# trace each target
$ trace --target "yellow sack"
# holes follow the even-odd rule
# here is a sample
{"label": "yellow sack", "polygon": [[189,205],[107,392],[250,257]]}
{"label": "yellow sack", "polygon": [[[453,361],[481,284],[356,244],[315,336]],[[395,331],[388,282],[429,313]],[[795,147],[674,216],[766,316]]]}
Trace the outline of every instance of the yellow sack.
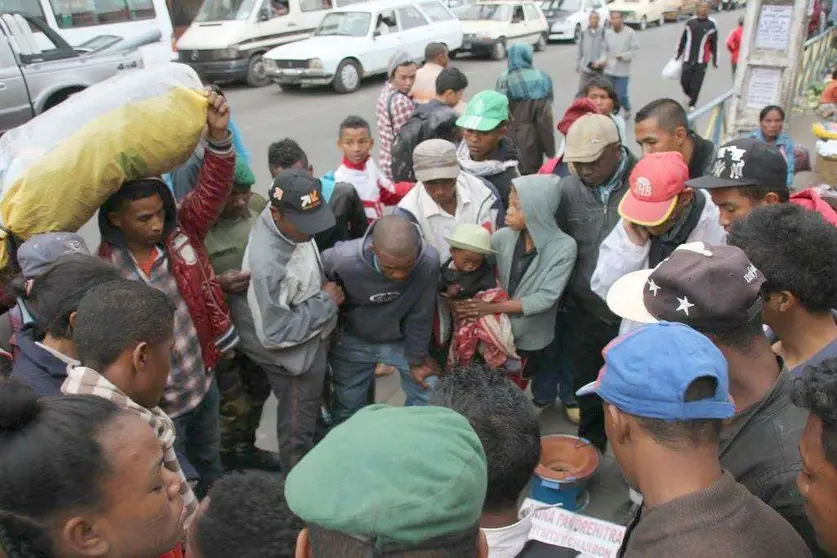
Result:
{"label": "yellow sack", "polygon": [[[207,104],[199,78],[187,65],[169,64],[126,73],[89,88],[0,139],[0,170],[3,174],[0,195],[0,223],[18,239],[26,239],[34,234],[53,231],[76,231],[92,217],[105,200],[127,180],[159,175],[171,171],[185,162],[197,146],[206,120]],[[0,269],[8,263],[6,232],[0,231]]]}
{"label": "yellow sack", "polygon": [[812,126],[812,133],[818,138],[827,140],[830,139],[837,139],[837,126],[835,123],[827,122],[815,122]]}

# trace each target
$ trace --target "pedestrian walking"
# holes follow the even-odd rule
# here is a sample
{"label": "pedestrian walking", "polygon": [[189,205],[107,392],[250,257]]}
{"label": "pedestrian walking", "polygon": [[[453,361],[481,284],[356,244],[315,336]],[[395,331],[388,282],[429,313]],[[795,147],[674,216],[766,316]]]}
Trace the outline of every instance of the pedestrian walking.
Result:
{"label": "pedestrian walking", "polygon": [[519,170],[522,175],[535,174],[543,163],[544,157],[551,158],[555,156],[555,137],[552,111],[553,85],[551,78],[544,72],[533,67],[533,46],[526,44],[514,44],[509,49],[508,69],[501,74],[495,88],[509,99],[510,120],[508,133],[520,152],[519,161]]}
{"label": "pedestrian walking", "polygon": [[601,61],[604,50],[604,40],[605,34],[600,25],[600,17],[597,11],[591,11],[589,16],[588,27],[583,31],[578,44],[578,52],[576,64],[576,71],[580,74],[579,91],[583,89],[591,77],[597,75],[601,75],[604,69],[604,65]]}
{"label": "pedestrian walking", "polygon": [[695,108],[704,79],[709,61],[712,61],[713,67],[717,69],[717,41],[718,33],[715,20],[709,17],[710,9],[710,4],[704,1],[699,4],[696,17],[690,19],[685,25],[678,47],[676,58],[682,60],[681,87],[687,98],[687,105],[691,111]]}
{"label": "pedestrian walking", "polygon": [[383,87],[379,96],[376,107],[377,125],[379,136],[379,159],[380,169],[388,180],[392,179],[391,166],[392,157],[391,152],[393,140],[412,114],[415,106],[409,95],[416,79],[417,67],[415,62],[410,58],[408,53],[400,51],[394,54],[390,60],[388,67],[388,80]]}
{"label": "pedestrian walking", "polygon": [[639,48],[633,29],[623,24],[622,12],[610,12],[610,28],[605,32],[604,41],[604,52],[599,62],[604,64],[604,72],[614,85],[619,98],[619,104],[624,111],[624,116],[626,120],[630,119],[631,113],[631,106],[629,98],[629,87],[631,63],[634,54]]}
{"label": "pedestrian walking", "polygon": [[734,81],[738,63],[745,19],[742,15],[738,20],[738,26],[732,31],[730,33],[726,41],[727,48],[730,53],[732,74]]}

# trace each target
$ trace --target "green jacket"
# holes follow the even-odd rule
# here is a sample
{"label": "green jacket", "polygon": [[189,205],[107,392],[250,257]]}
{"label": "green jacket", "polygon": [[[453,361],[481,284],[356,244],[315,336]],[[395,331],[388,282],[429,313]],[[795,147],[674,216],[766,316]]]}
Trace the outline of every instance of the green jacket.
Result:
{"label": "green jacket", "polygon": [[248,243],[250,231],[256,219],[266,203],[265,198],[256,193],[252,193],[248,209],[249,213],[247,217],[237,219],[221,218],[209,233],[205,241],[206,248],[216,275],[220,275],[228,271],[241,269],[243,256]]}
{"label": "green jacket", "polygon": [[[553,341],[558,303],[570,278],[576,258],[576,242],[557,226],[554,216],[561,199],[560,178],[553,175],[532,175],[513,179],[512,183],[519,197],[527,228],[533,239],[537,254],[523,276],[514,297],[522,302],[523,314],[510,315],[516,348],[532,351],[544,348]],[[520,232],[505,227],[492,235],[492,247],[497,253],[496,258],[499,277],[504,289],[508,286],[514,251]]]}

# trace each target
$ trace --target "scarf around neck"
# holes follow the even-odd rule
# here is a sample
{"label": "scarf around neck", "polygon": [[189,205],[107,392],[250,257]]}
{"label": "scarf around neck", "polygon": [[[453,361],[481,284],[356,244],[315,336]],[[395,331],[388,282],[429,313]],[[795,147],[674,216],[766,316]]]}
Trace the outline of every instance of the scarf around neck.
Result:
{"label": "scarf around neck", "polygon": [[487,177],[496,175],[504,172],[508,169],[518,167],[518,160],[512,160],[500,161],[492,159],[484,161],[475,161],[471,158],[469,149],[466,142],[462,140],[457,149],[457,154],[459,162],[463,169],[472,174],[481,177]]}

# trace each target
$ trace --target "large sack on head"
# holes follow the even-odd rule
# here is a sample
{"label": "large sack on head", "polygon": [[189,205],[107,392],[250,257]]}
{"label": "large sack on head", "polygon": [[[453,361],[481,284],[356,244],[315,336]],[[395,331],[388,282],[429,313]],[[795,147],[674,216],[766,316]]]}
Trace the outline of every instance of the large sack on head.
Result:
{"label": "large sack on head", "polygon": [[8,242],[10,233],[16,241],[22,241],[37,233],[56,231],[76,231],[91,218],[103,202],[127,180],[160,175],[184,163],[197,146],[206,120],[207,104],[198,75],[186,65],[168,64],[121,74],[87,89],[0,138],[0,269],[8,263]]}

